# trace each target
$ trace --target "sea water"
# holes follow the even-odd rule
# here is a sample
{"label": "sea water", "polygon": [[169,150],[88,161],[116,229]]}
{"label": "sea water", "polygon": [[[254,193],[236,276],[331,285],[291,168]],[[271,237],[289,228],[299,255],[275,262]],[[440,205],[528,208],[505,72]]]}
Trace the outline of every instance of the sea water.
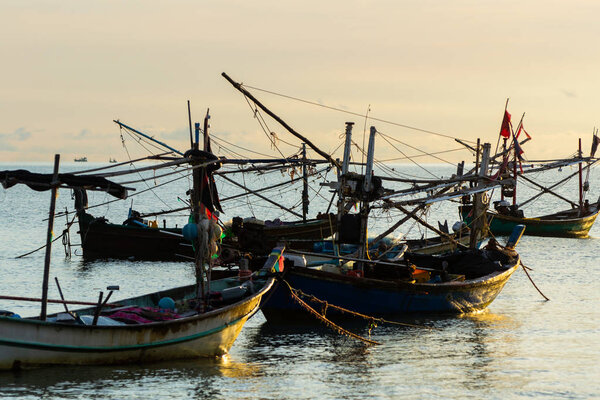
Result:
{"label": "sea water", "polygon": [[[379,324],[370,333],[370,337],[382,344],[370,347],[317,325],[270,326],[260,313],[248,321],[227,357],[123,366],[79,367],[56,367],[0,373],[0,398],[43,399],[135,398],[288,399],[363,399],[367,398],[438,399],[498,399],[517,398],[580,399],[600,397],[600,269],[597,259],[600,249],[600,229],[596,224],[587,239],[523,237],[517,248],[534,281],[551,301],[544,301],[522,270],[517,270],[498,297],[484,313],[456,316],[416,316],[403,320],[414,326]],[[67,258],[60,239],[53,244],[49,298],[60,298],[53,277],[58,278],[66,298],[94,302],[109,284],[121,286],[113,300],[191,283],[194,278],[192,265],[185,262],[150,262],[111,260],[84,262],[76,245],[79,241],[76,223],[70,228],[71,258]],[[44,250],[23,258],[16,257],[45,244],[50,192],[35,192],[22,184],[6,190],[0,188],[0,295],[41,297]],[[182,179],[135,196],[90,209],[90,213],[119,223],[126,219],[130,206],[141,212],[181,207],[190,182],[182,173]],[[294,220],[298,219],[255,197],[224,201],[224,221],[235,216]],[[301,185],[264,192],[268,198],[301,214]],[[234,178],[254,189],[290,179],[290,170]],[[570,208],[561,200],[547,194],[524,209],[528,217]],[[434,204],[426,217],[431,224],[448,219],[450,227],[458,218],[457,203]],[[310,190],[310,216],[326,210],[332,195],[327,188],[314,184]],[[380,233],[401,216],[396,212],[373,210],[369,235]],[[7,309],[24,316],[38,315],[40,304],[0,300],[0,309]],[[428,235],[422,227],[410,221],[393,234],[416,238]],[[533,177],[547,186],[575,171],[574,167]],[[51,173],[51,164],[20,165],[0,163],[0,170],[20,168]],[[60,191],[56,212],[74,209],[69,189]],[[159,226],[187,223],[186,213],[158,217]],[[154,173],[144,174],[150,181],[130,185],[142,191],[175,176],[154,179]],[[576,179],[556,189],[564,196],[577,200]],[[427,176],[420,168],[398,165],[395,172],[409,176]],[[600,194],[600,180],[591,173],[589,197],[593,203]],[[426,166],[433,175],[448,177],[455,171],[452,166]],[[222,198],[243,192],[217,179]],[[71,215],[55,218],[54,238],[61,234]],[[90,193],[90,206],[112,200],[106,193]],[[67,163],[61,166],[61,172],[73,171],[96,164]],[[521,182],[517,188],[519,198],[535,192],[529,186]],[[369,336],[363,323],[349,326],[362,336]],[[62,305],[50,304],[49,312],[62,311]],[[385,187],[400,188],[399,184],[384,182]],[[334,177],[329,171],[318,179]],[[137,175],[116,181],[140,179]]]}

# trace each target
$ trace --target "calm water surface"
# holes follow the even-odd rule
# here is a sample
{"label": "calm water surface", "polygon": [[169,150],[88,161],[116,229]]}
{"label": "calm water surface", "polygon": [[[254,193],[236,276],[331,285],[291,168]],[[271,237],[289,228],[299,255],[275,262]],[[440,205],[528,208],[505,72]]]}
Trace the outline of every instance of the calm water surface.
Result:
{"label": "calm water surface", "polygon": [[[458,399],[555,398],[578,399],[600,398],[600,268],[596,259],[600,251],[600,229],[595,225],[588,240],[523,237],[519,250],[536,283],[552,301],[544,302],[522,271],[517,271],[492,305],[482,314],[447,317],[416,317],[404,321],[424,327],[378,326],[370,335],[383,345],[368,347],[319,327],[299,326],[274,327],[267,324],[260,313],[249,321],[228,355],[219,359],[182,361],[145,365],[109,367],[59,367],[17,372],[0,373],[0,397],[57,399],[122,398],[308,399],[421,398]],[[44,244],[46,224],[41,220],[48,214],[49,192],[38,193],[20,185],[7,190],[0,189],[0,294],[40,297],[44,253],[40,252],[21,259],[15,257]],[[59,298],[52,278],[57,275],[67,298],[96,302],[99,291],[112,284],[121,285],[116,299],[190,283],[193,279],[193,270],[188,263],[165,263],[106,261],[84,263],[78,255],[66,259],[61,243],[56,241],[53,251],[50,297]],[[177,196],[184,196],[188,179],[182,179],[175,188],[166,186],[133,198],[135,210],[148,211],[166,207],[162,201],[177,207]],[[277,210],[254,202],[239,201],[224,204],[228,218],[238,215],[281,217]],[[95,215],[106,215],[111,221],[122,222],[131,203],[127,200],[92,209]],[[452,224],[457,218],[456,204],[434,206],[429,217],[430,222],[445,218]],[[0,301],[0,307],[27,316],[39,313],[39,304]],[[564,205],[550,197],[525,210],[532,217]],[[298,202],[299,189],[272,193],[272,198],[291,207]],[[370,233],[381,232],[393,216],[376,213]],[[311,213],[326,208],[330,194],[322,190],[311,204]],[[51,165],[28,165],[0,164],[0,170],[23,168],[51,172]],[[69,191],[60,192],[58,210],[73,209]],[[600,194],[600,181],[591,174],[591,202]],[[273,175],[254,179],[254,187],[261,187],[282,177]],[[574,182],[561,188],[561,192],[573,199],[577,189]],[[550,182],[572,172],[566,169],[548,177],[538,177],[543,182]],[[90,205],[110,200],[104,193],[90,195]],[[407,236],[418,237],[424,233],[414,226],[406,226]],[[450,167],[430,167],[439,174],[446,176],[453,172]],[[168,223],[185,224],[185,215],[169,217]],[[57,218],[56,235],[61,233],[66,220],[65,216]],[[77,229],[71,229],[71,243],[78,243]],[[363,335],[369,335],[362,325],[350,327]],[[75,170],[82,165],[66,164],[60,170]],[[238,193],[221,185],[221,195]],[[526,194],[530,190],[522,185],[519,189]],[[52,305],[50,311],[59,311],[60,307]]]}

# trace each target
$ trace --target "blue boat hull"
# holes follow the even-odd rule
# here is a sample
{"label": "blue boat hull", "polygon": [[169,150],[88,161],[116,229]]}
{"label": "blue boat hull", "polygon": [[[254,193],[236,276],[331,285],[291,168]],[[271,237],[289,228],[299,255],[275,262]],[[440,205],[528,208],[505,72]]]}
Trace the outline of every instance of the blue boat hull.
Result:
{"label": "blue boat hull", "polygon": [[[476,279],[438,283],[413,283],[406,281],[388,281],[348,276],[307,268],[293,268],[288,270],[284,278],[292,288],[297,289],[308,295],[312,295],[331,304],[364,314],[375,316],[384,316],[423,313],[465,313],[483,310],[495,299],[519,264],[518,260],[504,270],[495,272]],[[263,298],[262,311],[268,321],[289,320],[293,313],[307,314],[296,301],[291,298],[289,289],[285,282],[281,282],[274,287],[272,294]],[[315,303],[308,303],[318,311],[322,306]]]}

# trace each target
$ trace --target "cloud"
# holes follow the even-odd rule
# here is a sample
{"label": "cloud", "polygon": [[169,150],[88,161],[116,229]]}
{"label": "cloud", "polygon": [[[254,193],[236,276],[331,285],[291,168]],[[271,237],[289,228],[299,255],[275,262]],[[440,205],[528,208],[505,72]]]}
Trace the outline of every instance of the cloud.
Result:
{"label": "cloud", "polygon": [[564,89],[561,89],[561,91],[566,97],[575,98],[577,97],[577,94],[575,92]]}
{"label": "cloud", "polygon": [[155,139],[160,140],[162,140],[160,138],[166,139],[185,140],[189,140],[189,128],[181,128],[168,132],[161,132],[159,136],[154,137]]}
{"label": "cloud", "polygon": [[85,128],[82,128],[79,133],[75,134],[71,134],[75,140],[87,140],[85,141],[92,140],[103,140],[104,138],[115,137],[114,133],[103,133],[95,132],[89,129]]}
{"label": "cloud", "polygon": [[82,129],[80,133],[77,136],[77,138],[83,138],[90,134],[91,132],[87,129]]}
{"label": "cloud", "polygon": [[4,151],[13,151],[17,150],[13,143],[16,142],[21,142],[25,141],[33,135],[22,127],[17,129],[11,133],[0,133],[0,149]]}

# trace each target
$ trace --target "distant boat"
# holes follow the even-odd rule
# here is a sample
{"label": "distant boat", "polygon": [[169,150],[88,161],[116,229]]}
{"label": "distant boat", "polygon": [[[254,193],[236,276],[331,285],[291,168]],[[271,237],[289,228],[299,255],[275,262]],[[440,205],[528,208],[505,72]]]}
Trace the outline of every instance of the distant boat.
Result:
{"label": "distant boat", "polygon": [[[589,232],[600,211],[600,203],[594,203],[580,210],[579,208],[563,211],[548,215],[527,218],[521,215],[514,215],[504,214],[499,211],[487,211],[486,214],[490,230],[494,235],[509,235],[514,226],[521,224],[526,226],[526,234],[534,236],[564,237],[581,238],[588,237]],[[472,204],[462,205],[460,210],[465,222],[470,225],[472,221]]]}
{"label": "distant boat", "polygon": [[117,163],[117,160],[113,158],[110,158],[109,161],[109,163]]}
{"label": "distant boat", "polygon": [[77,162],[85,162],[89,161],[87,159],[87,157],[78,157],[80,158],[75,158],[74,161]]}

